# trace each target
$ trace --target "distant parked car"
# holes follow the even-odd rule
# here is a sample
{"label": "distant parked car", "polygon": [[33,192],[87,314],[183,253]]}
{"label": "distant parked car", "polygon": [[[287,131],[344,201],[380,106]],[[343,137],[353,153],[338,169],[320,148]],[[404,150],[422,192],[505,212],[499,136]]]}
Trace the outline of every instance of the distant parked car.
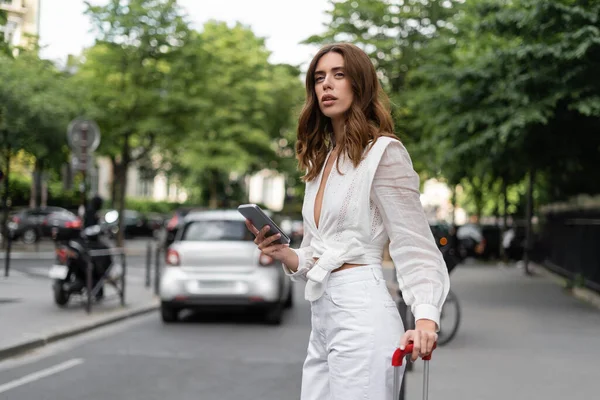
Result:
{"label": "distant parked car", "polygon": [[44,220],[42,224],[42,230],[45,236],[50,236],[55,240],[61,241],[79,237],[83,226],[82,220],[72,212],[64,210],[66,211],[59,211],[49,214]]}
{"label": "distant parked car", "polygon": [[253,241],[254,237],[245,226],[244,217],[236,210],[214,210],[188,213],[181,223],[174,241],[167,249],[166,258],[166,267],[161,275],[160,284],[161,314],[164,322],[176,322],[180,310],[192,308],[252,308],[262,310],[267,323],[280,324],[284,308],[292,306],[292,283],[285,275],[281,263],[262,253]]}
{"label": "distant parked car", "polygon": [[[126,209],[124,212],[124,229],[126,237],[147,236],[153,236],[153,230],[149,224],[147,218],[140,212],[133,210]],[[101,215],[101,223],[104,227],[108,226],[108,228],[115,236],[118,232],[119,228],[118,210],[105,210]],[[108,223],[106,216],[109,212],[112,214],[110,219],[115,222]]]}
{"label": "distant parked car", "polygon": [[481,227],[476,224],[468,223],[457,227],[456,237],[461,242],[461,256],[464,258],[470,257],[477,258],[481,257],[484,253],[486,248],[486,241]]}
{"label": "distant parked car", "polygon": [[8,227],[11,231],[13,240],[21,239],[26,244],[32,244],[38,241],[41,237],[50,235],[50,232],[43,229],[43,221],[51,214],[55,212],[70,212],[62,207],[47,206],[49,207],[32,208],[19,211],[12,216],[9,221]]}

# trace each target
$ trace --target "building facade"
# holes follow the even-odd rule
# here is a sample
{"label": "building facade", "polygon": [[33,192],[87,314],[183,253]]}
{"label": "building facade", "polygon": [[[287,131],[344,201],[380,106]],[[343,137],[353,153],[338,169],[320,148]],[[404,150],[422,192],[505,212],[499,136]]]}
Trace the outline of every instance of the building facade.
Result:
{"label": "building facade", "polygon": [[40,0],[0,0],[0,9],[6,11],[7,17],[7,22],[4,26],[0,26],[0,30],[4,33],[5,40],[14,48],[23,47],[27,47],[35,42],[35,38],[39,35],[40,13]]}

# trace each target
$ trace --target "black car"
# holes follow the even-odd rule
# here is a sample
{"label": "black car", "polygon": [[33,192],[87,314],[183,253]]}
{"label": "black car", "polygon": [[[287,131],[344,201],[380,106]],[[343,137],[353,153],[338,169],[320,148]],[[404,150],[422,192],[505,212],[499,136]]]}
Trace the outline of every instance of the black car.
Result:
{"label": "black car", "polygon": [[32,244],[36,242],[43,236],[50,236],[51,231],[44,229],[43,221],[51,214],[57,212],[70,212],[66,209],[59,207],[48,206],[46,207],[27,209],[22,210],[14,214],[11,218],[8,226],[11,231],[13,240],[21,239],[25,244]]}
{"label": "black car", "polygon": [[[124,229],[125,237],[130,238],[140,236],[153,236],[154,230],[158,227],[156,216],[152,216],[149,218],[140,212],[133,210],[126,209],[123,214],[124,216]],[[101,213],[100,222],[101,225],[107,226],[114,236],[117,234],[119,229],[119,218],[118,211],[111,209]]]}
{"label": "black car", "polygon": [[54,240],[63,241],[79,237],[83,226],[82,220],[73,213],[65,210],[51,213],[44,220],[42,224],[42,231],[45,236],[51,236]]}

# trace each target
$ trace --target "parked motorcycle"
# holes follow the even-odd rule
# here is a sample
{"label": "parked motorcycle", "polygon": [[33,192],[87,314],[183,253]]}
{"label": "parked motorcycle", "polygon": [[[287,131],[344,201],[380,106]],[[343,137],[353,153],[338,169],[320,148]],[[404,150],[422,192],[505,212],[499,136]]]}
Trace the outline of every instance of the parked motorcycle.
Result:
{"label": "parked motorcycle", "polygon": [[[49,276],[53,281],[54,302],[61,307],[67,306],[71,295],[88,295],[88,266],[91,265],[92,295],[96,300],[101,300],[104,296],[104,286],[98,283],[111,266],[113,261],[109,251],[112,246],[103,238],[103,231],[98,224],[85,229],[77,236],[56,244],[56,263],[49,269]],[[104,250],[101,255],[91,255],[90,252],[96,250]]]}

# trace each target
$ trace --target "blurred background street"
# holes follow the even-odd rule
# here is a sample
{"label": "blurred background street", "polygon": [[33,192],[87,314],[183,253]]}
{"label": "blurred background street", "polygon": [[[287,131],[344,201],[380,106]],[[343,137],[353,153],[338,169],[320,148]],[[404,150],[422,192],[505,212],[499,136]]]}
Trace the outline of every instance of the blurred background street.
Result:
{"label": "blurred background street", "polygon": [[[421,201],[435,240],[449,270],[453,287],[442,312],[440,344],[431,365],[431,398],[492,400],[517,399],[596,399],[595,375],[600,369],[600,184],[600,58],[599,1],[582,0],[302,0],[219,0],[0,0],[0,399],[232,399],[236,398],[298,399],[300,375],[310,328],[310,306],[303,298],[303,286],[286,279],[280,263],[257,250],[236,207],[247,202],[259,205],[299,247],[304,234],[301,211],[305,190],[295,156],[297,120],[303,103],[305,70],[321,44],[350,41],[368,52],[391,103],[396,132],[408,150],[421,182]],[[396,285],[388,249],[383,250],[387,284],[409,329],[413,323]],[[421,362],[406,373],[404,400],[421,398]]]}

